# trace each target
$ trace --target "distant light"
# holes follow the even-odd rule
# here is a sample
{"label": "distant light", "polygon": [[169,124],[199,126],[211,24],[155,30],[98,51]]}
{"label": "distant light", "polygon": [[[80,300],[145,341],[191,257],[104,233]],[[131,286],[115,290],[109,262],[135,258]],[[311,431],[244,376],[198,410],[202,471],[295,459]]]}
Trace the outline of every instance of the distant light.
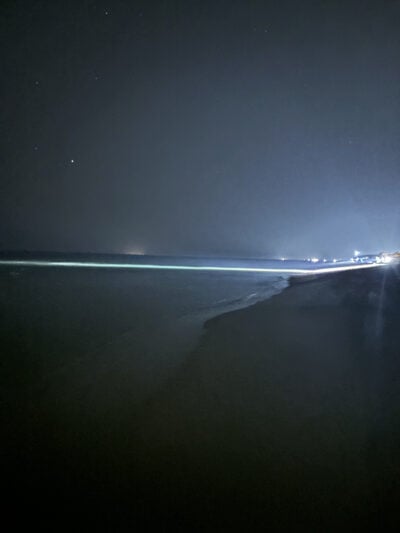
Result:
{"label": "distant light", "polygon": [[335,257],[333,260],[333,263],[336,263],[337,261],[337,260]]}
{"label": "distant light", "polygon": [[382,262],[386,264],[390,263],[393,259],[391,256],[387,255],[383,255],[382,260]]}
{"label": "distant light", "polygon": [[72,164],[74,164],[75,160],[73,159],[71,159],[70,162]]}
{"label": "distant light", "polygon": [[280,259],[281,261],[285,261],[287,259],[285,257],[281,257]]}
{"label": "distant light", "polygon": [[145,255],[145,253],[144,249],[140,248],[128,248],[124,250],[123,253],[127,255]]}
{"label": "distant light", "polygon": [[359,250],[354,250],[354,257],[358,257],[361,253]]}
{"label": "distant light", "polygon": [[312,257],[311,260],[312,263],[316,263],[320,261],[320,259],[315,257]]}

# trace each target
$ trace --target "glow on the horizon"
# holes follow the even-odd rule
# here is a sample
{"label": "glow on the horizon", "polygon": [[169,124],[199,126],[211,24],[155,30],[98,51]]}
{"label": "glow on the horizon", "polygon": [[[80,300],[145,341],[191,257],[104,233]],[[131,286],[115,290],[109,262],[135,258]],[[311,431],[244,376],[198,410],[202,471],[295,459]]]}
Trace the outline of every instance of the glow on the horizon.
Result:
{"label": "glow on the horizon", "polygon": [[383,255],[382,260],[381,258],[381,262],[385,263],[386,264],[387,264],[393,261],[393,257],[392,257],[389,255]]}
{"label": "glow on the horizon", "polygon": [[109,263],[88,262],[66,261],[25,260],[0,260],[0,265],[9,266],[56,267],[85,268],[133,269],[152,270],[200,271],[225,272],[244,272],[267,273],[302,274],[308,275],[323,274],[344,271],[379,267],[385,265],[373,263],[369,264],[346,265],[331,267],[302,269],[300,268],[278,268],[256,267],[238,267],[191,265],[175,265],[141,264]]}

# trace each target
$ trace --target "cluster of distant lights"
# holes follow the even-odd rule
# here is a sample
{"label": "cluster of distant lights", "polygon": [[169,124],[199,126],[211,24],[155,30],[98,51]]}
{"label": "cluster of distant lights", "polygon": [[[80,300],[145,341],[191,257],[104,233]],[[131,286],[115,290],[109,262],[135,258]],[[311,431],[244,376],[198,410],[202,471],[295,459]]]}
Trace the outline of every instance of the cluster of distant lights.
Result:
{"label": "cluster of distant lights", "polygon": [[[330,262],[335,263],[342,262],[363,263],[361,256],[361,252],[358,250],[354,250],[354,255],[348,260],[334,258],[331,260],[324,258],[312,257],[308,257],[305,261],[315,264],[320,263],[326,263]],[[364,257],[368,257],[368,263],[383,264],[388,264],[392,262],[394,258],[389,254],[383,253],[379,255],[370,255]],[[280,260],[282,261],[286,261],[289,259],[285,257],[281,257]]]}

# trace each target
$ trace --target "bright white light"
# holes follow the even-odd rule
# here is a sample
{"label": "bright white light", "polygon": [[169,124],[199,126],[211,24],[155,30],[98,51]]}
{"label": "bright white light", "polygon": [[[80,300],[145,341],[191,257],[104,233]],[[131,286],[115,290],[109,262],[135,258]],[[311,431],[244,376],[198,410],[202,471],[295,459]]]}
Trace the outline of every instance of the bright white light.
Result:
{"label": "bright white light", "polygon": [[310,259],[312,260],[311,261],[312,263],[316,263],[320,261],[319,258],[314,257]]}
{"label": "bright white light", "polygon": [[281,261],[285,261],[286,258],[285,257],[281,257],[280,259]]}
{"label": "bright white light", "polygon": [[392,257],[388,255],[384,255],[382,258],[382,262],[386,264],[390,263],[393,259]]}
{"label": "bright white light", "polygon": [[324,274],[342,271],[369,268],[376,268],[383,265],[377,265],[376,263],[368,264],[346,265],[335,267],[309,268],[310,269],[294,268],[274,268],[252,267],[233,267],[190,265],[169,265],[147,264],[104,263],[88,262],[64,261],[26,260],[0,260],[0,265],[8,266],[47,267],[93,268],[114,269],[170,270],[183,271],[202,271],[225,272],[240,272],[273,273],[300,274],[310,275]]}
{"label": "bright white light", "polygon": [[337,261],[337,260],[335,257],[333,260],[333,263],[336,263]]}
{"label": "bright white light", "polygon": [[354,250],[354,257],[359,257],[361,253],[359,250]]}

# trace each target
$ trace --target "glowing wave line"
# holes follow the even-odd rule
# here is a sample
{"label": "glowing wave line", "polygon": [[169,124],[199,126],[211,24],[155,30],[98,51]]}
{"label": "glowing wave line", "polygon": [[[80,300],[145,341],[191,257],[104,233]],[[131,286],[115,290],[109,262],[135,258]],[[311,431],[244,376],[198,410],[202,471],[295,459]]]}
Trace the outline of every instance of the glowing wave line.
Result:
{"label": "glowing wave line", "polygon": [[235,272],[274,273],[299,274],[310,275],[332,273],[343,271],[354,270],[387,266],[383,264],[377,264],[345,265],[341,266],[310,269],[292,268],[274,268],[252,267],[236,267],[189,265],[173,265],[139,264],[109,263],[63,261],[27,260],[0,260],[0,265],[11,266],[59,267],[92,268],[127,269],[169,270],[198,271]]}

